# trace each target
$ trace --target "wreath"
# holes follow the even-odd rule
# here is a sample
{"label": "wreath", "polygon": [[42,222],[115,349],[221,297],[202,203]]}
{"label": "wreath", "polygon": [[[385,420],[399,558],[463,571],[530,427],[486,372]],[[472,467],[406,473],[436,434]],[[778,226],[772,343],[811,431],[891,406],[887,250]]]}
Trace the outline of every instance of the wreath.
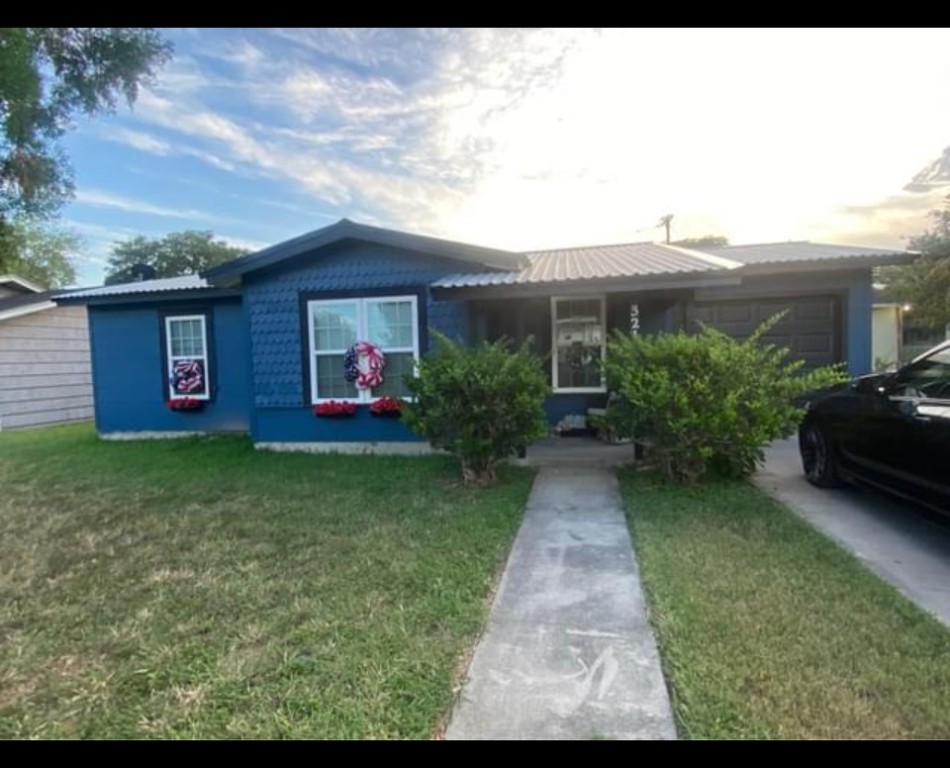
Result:
{"label": "wreath", "polygon": [[355,384],[357,388],[362,390],[371,389],[379,386],[383,383],[382,371],[385,366],[385,356],[379,347],[371,342],[365,341],[359,341],[352,345],[344,355],[344,377],[347,381]]}
{"label": "wreath", "polygon": [[174,364],[171,377],[173,390],[176,394],[202,393],[205,389],[204,382],[204,370],[202,362],[194,360],[179,360]]}

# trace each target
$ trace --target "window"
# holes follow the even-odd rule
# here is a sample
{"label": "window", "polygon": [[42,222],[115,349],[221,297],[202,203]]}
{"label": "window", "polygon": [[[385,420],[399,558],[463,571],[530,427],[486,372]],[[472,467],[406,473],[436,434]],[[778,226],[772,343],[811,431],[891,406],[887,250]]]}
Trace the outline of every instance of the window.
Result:
{"label": "window", "polygon": [[929,400],[950,400],[950,348],[945,348],[936,352],[925,358],[918,361],[902,371],[896,379],[891,395],[900,398],[921,398]]}
{"label": "window", "polygon": [[561,392],[602,392],[606,389],[600,362],[604,359],[606,348],[604,297],[556,298],[552,299],[552,325],[553,337],[552,374],[553,390]]}
{"label": "window", "polygon": [[208,400],[210,396],[207,332],[205,314],[197,315],[169,316],[165,317],[165,334],[169,397],[189,397]]}
{"label": "window", "polygon": [[[311,402],[315,403],[331,399],[367,402],[386,395],[404,397],[409,394],[403,383],[403,374],[414,372],[419,353],[417,296],[396,296],[322,300],[312,300],[307,303],[309,324]],[[369,341],[380,347],[386,358],[382,385],[372,390],[361,390],[344,378],[344,357],[349,347],[358,341]]]}

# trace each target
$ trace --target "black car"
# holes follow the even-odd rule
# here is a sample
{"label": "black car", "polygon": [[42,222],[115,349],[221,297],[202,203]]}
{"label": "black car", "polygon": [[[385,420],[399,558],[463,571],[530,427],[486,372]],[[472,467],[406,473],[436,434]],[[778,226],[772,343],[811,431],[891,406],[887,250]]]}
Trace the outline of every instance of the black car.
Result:
{"label": "black car", "polygon": [[870,485],[924,505],[933,510],[950,515],[950,342],[945,342],[893,373],[869,375],[810,395],[805,401],[806,414],[799,430],[799,445],[806,477],[814,486],[831,487],[847,482]]}

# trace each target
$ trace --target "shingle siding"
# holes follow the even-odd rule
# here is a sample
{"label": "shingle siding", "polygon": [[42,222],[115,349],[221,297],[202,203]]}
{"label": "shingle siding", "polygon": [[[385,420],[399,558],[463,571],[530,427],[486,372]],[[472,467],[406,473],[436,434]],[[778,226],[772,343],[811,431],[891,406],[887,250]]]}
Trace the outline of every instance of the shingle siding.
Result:
{"label": "shingle siding", "polygon": [[394,292],[425,289],[428,327],[437,329],[450,336],[467,340],[468,330],[467,304],[463,302],[434,302],[428,292],[428,285],[443,276],[458,270],[459,264],[445,259],[372,244],[353,242],[327,248],[310,258],[302,257],[297,268],[285,264],[280,272],[254,275],[246,281],[244,294],[249,314],[254,404],[257,408],[301,407],[309,402],[304,387],[303,359],[306,336],[301,337],[300,294],[311,292],[375,291],[392,288]]}
{"label": "shingle siding", "polygon": [[85,307],[56,307],[0,321],[0,430],[89,419],[93,417],[93,397],[87,317]]}

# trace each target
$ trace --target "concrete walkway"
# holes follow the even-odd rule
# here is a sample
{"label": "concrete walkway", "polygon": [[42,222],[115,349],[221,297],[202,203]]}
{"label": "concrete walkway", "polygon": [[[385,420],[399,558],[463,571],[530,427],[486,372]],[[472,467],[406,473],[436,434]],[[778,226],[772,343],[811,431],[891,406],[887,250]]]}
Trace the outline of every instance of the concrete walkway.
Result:
{"label": "concrete walkway", "polygon": [[446,732],[446,739],[669,739],[677,737],[655,641],[646,618],[645,605],[616,478],[611,470],[596,467],[572,468],[544,467],[539,473],[495,599],[486,632],[476,648],[464,687]]}
{"label": "concrete walkway", "polygon": [[802,516],[814,526],[850,550],[870,568],[950,628],[950,523],[930,518],[914,506],[879,493],[851,488],[819,489],[812,486],[804,479],[796,438],[773,443],[766,451],[766,462],[753,479],[761,488]]}

